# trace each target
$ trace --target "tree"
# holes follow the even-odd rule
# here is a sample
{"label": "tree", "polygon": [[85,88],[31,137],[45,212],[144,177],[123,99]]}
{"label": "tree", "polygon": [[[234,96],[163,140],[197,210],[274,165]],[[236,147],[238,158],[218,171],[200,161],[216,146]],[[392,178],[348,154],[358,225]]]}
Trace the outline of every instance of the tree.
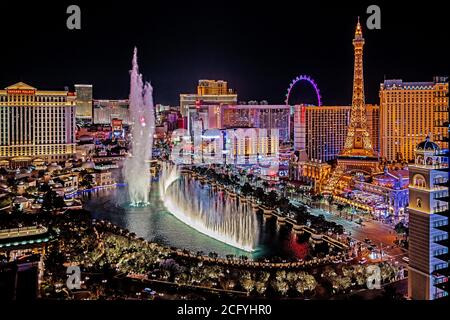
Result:
{"label": "tree", "polygon": [[40,192],[44,192],[45,193],[51,190],[51,187],[47,184],[49,183],[43,183],[42,185],[41,183],[38,189]]}
{"label": "tree", "polygon": [[406,234],[408,229],[404,224],[403,222],[400,222],[395,225],[394,230],[399,234]]}
{"label": "tree", "polygon": [[242,187],[241,189],[241,193],[245,196],[249,196],[253,194],[254,192],[254,191],[250,184],[249,183],[245,183]]}
{"label": "tree", "polygon": [[257,187],[255,191],[255,197],[260,201],[262,201],[263,200],[265,196],[265,192],[264,191],[261,187]]}
{"label": "tree", "polygon": [[236,281],[228,276],[224,276],[219,279],[219,284],[222,288],[222,289],[226,290],[230,290],[234,289],[235,285],[236,285]]}
{"label": "tree", "polygon": [[14,215],[17,215],[22,213],[23,212],[21,207],[20,204],[16,203],[12,206],[12,211],[10,212]]}
{"label": "tree", "polygon": [[263,281],[258,281],[256,282],[255,283],[255,288],[256,292],[260,295],[263,295],[267,289],[267,282]]}
{"label": "tree", "polygon": [[244,271],[241,275],[240,279],[240,283],[242,287],[243,288],[249,293],[252,291],[255,285],[255,281],[253,280],[251,275],[249,271]]}
{"label": "tree", "polygon": [[272,207],[277,205],[277,203],[278,197],[276,192],[272,190],[269,194],[266,195],[263,201],[265,204]]}
{"label": "tree", "polygon": [[280,280],[274,279],[271,281],[271,285],[274,290],[284,296],[288,292],[289,288],[289,286],[287,282],[283,280]]}
{"label": "tree", "polygon": [[8,206],[12,203],[12,199],[11,196],[7,195],[9,196],[5,196],[1,198],[0,199],[0,209]]}
{"label": "tree", "polygon": [[56,196],[54,199],[54,205],[55,209],[62,209],[66,205],[63,197],[59,196]]}
{"label": "tree", "polygon": [[281,211],[287,213],[289,211],[290,205],[289,199],[283,197],[278,201],[278,205]]}
{"label": "tree", "polygon": [[25,191],[26,191],[27,194],[34,194],[38,191],[37,187],[33,186],[28,186],[30,187],[27,187]]}
{"label": "tree", "polygon": [[340,217],[341,217],[343,212],[345,208],[345,207],[342,203],[338,203],[337,205],[337,209]]}
{"label": "tree", "polygon": [[64,207],[65,203],[63,197],[59,196],[58,195],[55,191],[49,190],[44,195],[42,204],[41,209],[44,211],[51,211],[55,209],[60,209]]}

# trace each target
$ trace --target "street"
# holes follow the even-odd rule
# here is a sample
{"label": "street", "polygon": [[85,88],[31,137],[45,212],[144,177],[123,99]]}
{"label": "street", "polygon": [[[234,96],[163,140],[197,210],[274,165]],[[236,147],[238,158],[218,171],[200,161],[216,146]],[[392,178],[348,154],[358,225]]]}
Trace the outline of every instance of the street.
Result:
{"label": "street", "polygon": [[330,213],[322,209],[314,208],[310,209],[311,214],[318,216],[318,215],[322,214],[326,220],[335,222],[342,225],[346,231],[350,233],[351,238],[352,238],[363,243],[366,238],[372,240],[373,245],[378,247],[379,250],[382,245],[383,252],[388,255],[396,261],[397,261],[402,265],[406,265],[402,258],[407,255],[407,251],[396,246],[395,247],[394,241],[396,238],[395,231],[389,226],[378,221],[371,220],[363,222],[363,227],[357,223]]}

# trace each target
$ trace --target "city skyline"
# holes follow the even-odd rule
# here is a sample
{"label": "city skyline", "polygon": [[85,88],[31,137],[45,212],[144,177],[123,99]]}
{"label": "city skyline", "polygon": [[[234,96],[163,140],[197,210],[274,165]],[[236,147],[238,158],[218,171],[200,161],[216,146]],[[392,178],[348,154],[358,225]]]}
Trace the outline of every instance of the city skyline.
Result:
{"label": "city skyline", "polygon": [[[376,3],[330,7],[320,0],[295,9],[279,2],[274,5],[209,1],[178,4],[150,3],[149,11],[134,3],[94,6],[86,4],[26,5],[8,4],[6,24],[6,50],[0,51],[2,74],[0,78],[0,300],[64,301],[69,300],[168,300],[185,305],[177,308],[177,315],[191,315],[187,301],[243,301],[244,313],[228,313],[245,316],[252,300],[268,303],[278,300],[296,302],[300,300],[448,300],[448,274],[449,82],[447,61],[448,45],[443,32],[443,12],[436,3],[427,8]],[[208,318],[212,306],[202,310]]]}
{"label": "city skyline", "polygon": [[[113,5],[95,7],[81,2],[81,30],[68,30],[65,24],[67,3],[35,6],[30,3],[28,11],[19,11],[16,4],[7,4],[10,12],[21,12],[20,24],[14,21],[15,13],[10,14],[0,24],[13,29],[15,34],[24,34],[33,28],[33,36],[24,41],[22,37],[10,37],[8,48],[0,53],[3,71],[0,83],[4,86],[21,81],[40,88],[62,88],[79,83],[93,84],[95,99],[122,99],[128,97],[128,85],[125,81],[129,70],[129,57],[135,44],[139,49],[142,68],[155,89],[155,102],[177,106],[179,93],[194,91],[198,79],[222,79],[228,81],[230,88],[236,89],[240,100],[267,100],[272,104],[283,103],[290,80],[301,74],[307,74],[316,80],[322,93],[325,105],[348,105],[351,100],[351,44],[342,45],[352,34],[356,18],[360,16],[368,43],[365,66],[367,103],[377,103],[380,85],[384,80],[401,78],[407,81],[431,81],[433,76],[447,76],[449,62],[435,57],[437,52],[445,57],[449,50],[445,35],[445,22],[443,12],[433,12],[433,16],[425,14],[430,9],[381,3],[381,30],[368,30],[365,25],[367,5],[362,3],[353,7],[336,8],[322,1],[312,4],[306,3],[291,11],[288,3],[271,6],[261,5],[256,8],[253,3],[238,6],[232,2],[225,7],[215,3],[181,4],[169,9],[159,2],[155,3],[151,14],[135,12],[134,6],[124,7]],[[301,83],[292,97],[293,102],[315,103],[314,91]],[[44,36],[50,36],[52,45],[41,46],[30,55],[29,48],[39,46]]]}

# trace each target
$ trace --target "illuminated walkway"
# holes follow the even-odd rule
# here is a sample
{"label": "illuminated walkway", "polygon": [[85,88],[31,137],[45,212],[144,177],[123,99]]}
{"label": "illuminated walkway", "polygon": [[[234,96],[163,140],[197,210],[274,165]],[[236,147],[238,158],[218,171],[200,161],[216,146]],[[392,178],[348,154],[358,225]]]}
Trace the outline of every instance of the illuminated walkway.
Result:
{"label": "illuminated walkway", "polygon": [[0,230],[0,239],[2,239],[17,238],[30,236],[43,234],[47,232],[49,230],[45,227],[41,226],[35,226],[31,227],[26,227],[20,228],[6,229]]}

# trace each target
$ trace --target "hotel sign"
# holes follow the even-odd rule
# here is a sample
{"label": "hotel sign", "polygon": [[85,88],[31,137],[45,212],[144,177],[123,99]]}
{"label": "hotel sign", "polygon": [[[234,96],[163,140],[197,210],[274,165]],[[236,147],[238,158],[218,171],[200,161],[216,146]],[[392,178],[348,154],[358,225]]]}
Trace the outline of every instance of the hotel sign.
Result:
{"label": "hotel sign", "polygon": [[36,90],[30,89],[8,89],[7,92],[7,94],[21,94],[30,95],[34,95]]}

